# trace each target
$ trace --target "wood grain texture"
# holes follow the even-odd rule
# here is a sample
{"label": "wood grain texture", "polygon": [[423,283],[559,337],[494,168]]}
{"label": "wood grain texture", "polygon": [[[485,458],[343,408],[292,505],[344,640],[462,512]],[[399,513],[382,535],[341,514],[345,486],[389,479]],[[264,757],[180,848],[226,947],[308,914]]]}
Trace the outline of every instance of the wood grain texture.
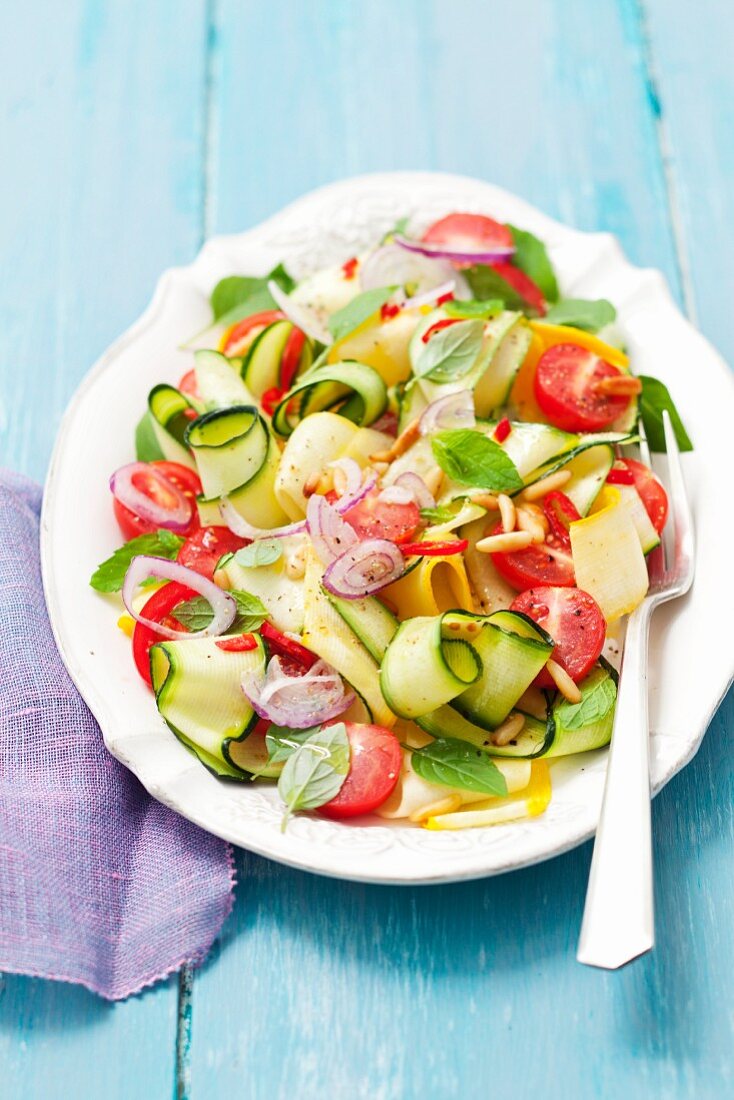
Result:
{"label": "wood grain texture", "polygon": [[[162,268],[192,258],[203,233],[243,230],[313,186],[345,175],[388,168],[435,168],[477,175],[510,188],[571,225],[615,232],[633,261],[662,268],[679,300],[697,310],[703,329],[731,359],[734,354],[730,315],[734,172],[734,87],[729,58],[734,16],[724,1],[587,0],[373,0],[368,4],[292,0],[80,1],[59,5],[29,0],[0,39],[2,147],[11,150],[0,212],[0,394],[7,419],[0,429],[0,460],[41,476],[62,407],[89,363],[142,309]],[[394,1100],[416,1097],[722,1097],[734,1089],[733,1033],[729,972],[734,961],[731,862],[734,849],[734,709],[731,698],[718,714],[697,758],[654,802],[659,945],[653,955],[614,975],[585,970],[573,961],[590,854],[589,845],[548,864],[471,885],[401,889],[358,886],[311,877],[241,852],[236,910],[205,968],[180,980],[177,1022],[175,981],[113,1009],[78,989],[8,976],[0,987],[0,1090],[12,1097],[194,1097],[334,1097]]]}

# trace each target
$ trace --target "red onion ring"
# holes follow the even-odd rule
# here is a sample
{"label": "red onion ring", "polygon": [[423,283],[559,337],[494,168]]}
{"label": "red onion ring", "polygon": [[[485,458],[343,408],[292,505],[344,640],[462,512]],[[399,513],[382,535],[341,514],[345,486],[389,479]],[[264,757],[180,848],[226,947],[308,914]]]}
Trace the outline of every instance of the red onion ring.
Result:
{"label": "red onion ring", "polygon": [[306,520],[299,521],[280,527],[272,529],[262,529],[249,524],[236,510],[228,498],[224,497],[220,501],[219,510],[225,524],[232,532],[240,537],[255,540],[262,538],[280,538],[302,533],[306,531]]}
{"label": "red onion ring", "polygon": [[465,280],[448,262],[438,259],[406,254],[406,250],[390,244],[377,249],[363,263],[360,270],[360,282],[363,290],[389,286],[403,286],[407,284],[416,284],[416,296],[443,287],[449,282],[453,282],[458,295],[469,298],[471,294]]}
{"label": "red onion ring", "polygon": [[491,263],[505,260],[514,253],[514,246],[497,246],[492,249],[478,250],[464,249],[454,249],[437,244],[413,240],[397,235],[394,239],[395,245],[409,252],[429,258],[444,260],[454,263]]}
{"label": "red onion ring", "polygon": [[[157,468],[149,463],[135,462],[121,467],[112,476],[109,483],[112,493],[119,502],[141,519],[158,527],[176,531],[184,531],[192,519],[192,504],[182,491]],[[134,476],[139,473],[158,483],[164,492],[175,499],[175,508],[168,508],[159,504],[134,485]]]}
{"label": "red onion ring", "polygon": [[393,481],[393,486],[404,489],[408,492],[419,508],[434,508],[436,504],[435,498],[430,492],[424,480],[421,476],[414,472],[409,471],[401,474]]}
{"label": "red onion ring", "polygon": [[427,435],[437,431],[458,428],[474,428],[476,424],[473,393],[469,390],[460,390],[439,398],[427,406],[419,419],[419,430],[421,435]]}
{"label": "red onion ring", "polygon": [[[230,627],[237,614],[237,605],[235,599],[201,574],[174,561],[147,555],[136,555],[131,561],[126,572],[122,588],[122,599],[129,614],[138,622],[153,629],[156,633],[173,640],[183,639],[188,640],[221,635]],[[147,618],[134,609],[133,600],[139,584],[149,576],[177,582],[195,591],[211,605],[213,620],[206,628],[195,632],[179,631]]]}
{"label": "red onion ring", "polygon": [[328,502],[324,496],[314,494],[308,500],[306,521],[315,551],[323,564],[327,565],[358,542],[358,537],[355,531],[341,516],[335,507]]}
{"label": "red onion ring", "polygon": [[285,671],[280,658],[276,656],[270,660],[264,678],[254,673],[243,677],[242,690],[258,715],[277,724],[295,729],[305,729],[330,719],[344,712],[354,700],[354,693],[346,691],[340,675],[323,660],[317,660],[311,668],[295,676],[290,675]]}
{"label": "red onion ring", "polygon": [[277,283],[272,280],[268,284],[268,290],[278,306],[285,315],[295,326],[312,339],[325,345],[330,345],[333,341],[331,335],[320,323],[312,311],[298,303],[293,301],[291,297],[283,291]]}
{"label": "red onion ring", "polygon": [[357,461],[353,458],[345,457],[329,463],[328,467],[332,469],[337,469],[342,471],[346,478],[346,486],[340,496],[345,497],[352,497],[360,490],[362,481],[362,470]]}
{"label": "red onion ring", "polygon": [[404,300],[401,304],[401,308],[405,310],[432,304],[444,296],[452,294],[456,285],[456,279],[455,277],[442,284],[431,289]]}
{"label": "red onion ring", "polygon": [[345,494],[335,502],[334,506],[339,513],[343,514],[363,499],[377,485],[377,475],[372,471],[367,477],[363,483],[354,494]]}
{"label": "red onion ring", "polygon": [[333,594],[346,599],[358,599],[377,592],[399,578],[404,571],[405,561],[401,552],[395,544],[384,539],[368,539],[355,545],[330,563],[324,574],[323,581],[324,587]]}

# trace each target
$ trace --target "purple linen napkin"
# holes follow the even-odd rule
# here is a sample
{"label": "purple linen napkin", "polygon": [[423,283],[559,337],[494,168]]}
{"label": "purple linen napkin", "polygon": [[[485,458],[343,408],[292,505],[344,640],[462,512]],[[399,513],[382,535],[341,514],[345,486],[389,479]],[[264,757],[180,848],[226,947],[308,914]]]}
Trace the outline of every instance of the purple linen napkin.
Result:
{"label": "purple linen napkin", "polygon": [[81,983],[106,998],[121,999],[188,963],[202,961],[232,907],[233,863],[230,847],[151,799],[132,774],[106,752],[100,730],[64,668],[53,639],[42,590],[38,545],[41,490],[19,475],[0,470],[0,970]]}

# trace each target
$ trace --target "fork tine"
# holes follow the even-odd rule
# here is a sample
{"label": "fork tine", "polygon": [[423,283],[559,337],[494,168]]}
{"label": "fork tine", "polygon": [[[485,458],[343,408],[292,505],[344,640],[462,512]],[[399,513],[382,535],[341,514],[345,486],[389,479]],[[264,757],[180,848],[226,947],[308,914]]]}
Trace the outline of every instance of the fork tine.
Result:
{"label": "fork tine", "polygon": [[679,594],[686,592],[691,584],[693,576],[693,564],[695,552],[692,516],[684,481],[679,449],[669,412],[665,409],[662,414],[668,463],[668,483],[674,531],[675,558],[671,580],[679,587]]}
{"label": "fork tine", "polygon": [[652,468],[651,456],[644,423],[640,417],[638,424],[639,446],[641,461],[649,467]]}
{"label": "fork tine", "polygon": [[[666,557],[664,541],[661,540],[660,544],[647,554],[647,564],[651,587],[657,588],[663,581],[666,570]],[[638,425],[640,460],[652,470],[652,460],[644,423],[640,417]]]}

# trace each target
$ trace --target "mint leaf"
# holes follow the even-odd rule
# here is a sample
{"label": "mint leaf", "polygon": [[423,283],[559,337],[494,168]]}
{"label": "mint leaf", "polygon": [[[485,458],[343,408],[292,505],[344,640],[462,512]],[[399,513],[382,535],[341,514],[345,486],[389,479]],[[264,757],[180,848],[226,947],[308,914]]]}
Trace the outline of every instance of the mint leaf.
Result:
{"label": "mint leaf", "polygon": [[162,460],[164,455],[156,437],[150,412],[146,411],[136,427],[135,432],[135,450],[137,460],[145,462]]}
{"label": "mint leaf", "polygon": [[428,782],[448,787],[500,796],[507,795],[507,786],[505,778],[487,753],[466,742],[449,738],[439,738],[426,746],[412,751],[411,764],[416,774]]}
{"label": "mint leaf", "polygon": [[533,310],[525,299],[501,276],[489,265],[477,264],[462,270],[462,274],[467,280],[475,299],[486,301],[499,299],[503,302],[506,309],[523,311],[527,314],[535,316],[537,311]]}
{"label": "mint leaf", "polygon": [[112,556],[99,565],[90,579],[90,584],[96,591],[108,593],[119,591],[122,587],[125,575],[133,557],[140,555],[147,555],[174,560],[184,542],[183,538],[164,528],[157,531],[139,536],[129,541],[115,551]]}
{"label": "mint leaf", "polygon": [[255,313],[277,307],[266,286],[270,280],[274,281],[288,294],[295,288],[296,283],[281,263],[267,275],[263,277],[237,276],[228,276],[215,285],[210,298],[214,320],[223,324],[231,324]]}
{"label": "mint leaf", "polygon": [[442,307],[448,317],[463,319],[487,319],[502,311],[504,307],[503,301],[499,299],[484,301],[470,299],[464,300],[455,299],[445,302]]}
{"label": "mint leaf", "polygon": [[302,730],[293,730],[287,727],[278,726],[273,724],[269,728],[265,736],[266,745],[268,752],[268,764],[283,762],[305,742],[319,727],[312,727]]}
{"label": "mint leaf", "polygon": [[583,698],[576,705],[563,700],[554,707],[554,717],[564,730],[578,730],[595,724],[604,719],[615,706],[617,691],[611,676],[605,676],[585,692],[583,682],[580,686]]}
{"label": "mint leaf", "polygon": [[257,567],[271,564],[276,561],[282,556],[283,548],[279,541],[275,539],[261,539],[253,542],[237,551],[234,556],[235,561],[240,565],[246,567]]}
{"label": "mint leaf", "polygon": [[640,415],[643,422],[649,446],[652,452],[665,453],[666,449],[662,413],[666,409],[670,416],[676,440],[681,451],[685,452],[693,450],[693,446],[667,387],[657,379],[641,375],[642,390],[639,400]]}
{"label": "mint leaf", "polygon": [[558,298],[558,288],[555,273],[546,251],[545,244],[531,233],[508,224],[510,230],[512,234],[515,252],[512,258],[513,264],[528,276],[540,289],[546,301],[552,302]]}
{"label": "mint leaf", "polygon": [[481,350],[484,334],[484,323],[480,320],[467,320],[454,323],[436,332],[421,349],[414,368],[414,375],[438,383],[442,383],[459,379],[471,370]]}
{"label": "mint leaf", "polygon": [[332,314],[328,321],[328,327],[335,342],[339,342],[363,324],[387,302],[394,292],[395,287],[385,287],[368,290],[358,295],[350,302],[341,309]]}
{"label": "mint leaf", "polygon": [[512,492],[522,489],[524,484],[513,461],[498,443],[470,429],[457,429],[439,432],[431,440],[433,454],[440,467],[453,480],[461,484],[501,492]]}
{"label": "mint leaf", "polygon": [[[258,630],[268,616],[267,610],[259,598],[245,591],[234,590],[229,593],[237,602],[237,614],[227,633],[243,633]],[[192,632],[207,629],[213,618],[212,610],[208,601],[199,595],[177,605],[173,613],[178,622],[184,627]]]}
{"label": "mint leaf", "polygon": [[616,319],[616,308],[606,299],[595,300],[573,299],[561,299],[552,305],[543,319],[550,323],[571,326],[590,333],[595,333]]}
{"label": "mint leaf", "polygon": [[325,804],[337,795],[348,774],[350,762],[350,750],[345,723],[341,723],[317,729],[294,751],[288,756],[278,782],[278,791],[286,807],[282,827],[284,831],[291,813],[303,809],[313,809]]}

